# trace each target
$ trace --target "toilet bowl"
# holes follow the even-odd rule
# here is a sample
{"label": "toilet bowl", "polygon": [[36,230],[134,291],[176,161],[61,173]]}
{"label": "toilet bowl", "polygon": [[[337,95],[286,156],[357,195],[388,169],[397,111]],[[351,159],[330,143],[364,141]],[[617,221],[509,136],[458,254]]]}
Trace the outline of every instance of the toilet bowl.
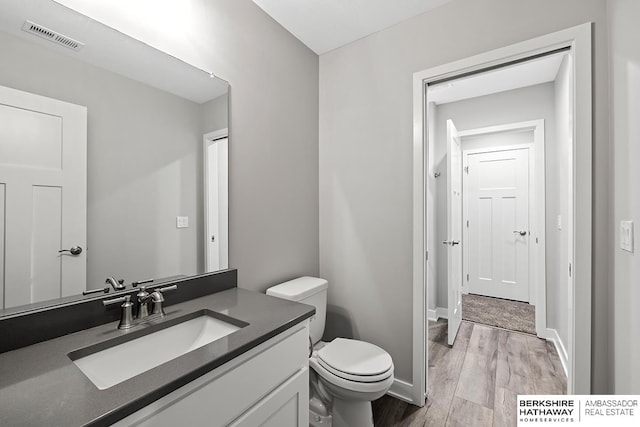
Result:
{"label": "toilet bowl", "polygon": [[387,392],[394,380],[393,372],[394,368],[390,355],[380,347],[363,341],[343,338],[337,338],[330,342],[321,342],[320,338],[324,331],[326,316],[326,297],[328,284],[324,279],[309,277],[302,277],[267,289],[266,294],[316,306],[316,314],[310,321],[310,338],[313,345],[313,351],[308,362],[312,370],[310,377],[310,425],[316,427],[324,426],[343,427],[373,427],[371,401],[379,398]]}

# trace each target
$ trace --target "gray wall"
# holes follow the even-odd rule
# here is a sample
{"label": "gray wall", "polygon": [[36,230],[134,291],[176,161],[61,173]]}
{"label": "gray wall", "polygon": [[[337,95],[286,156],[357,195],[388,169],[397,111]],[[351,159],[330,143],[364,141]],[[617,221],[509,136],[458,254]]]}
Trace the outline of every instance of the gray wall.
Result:
{"label": "gray wall", "polygon": [[[202,106],[30,43],[2,33],[0,37],[0,46],[3,65],[0,69],[0,84],[88,107],[87,163],[88,174],[87,227],[87,288],[102,287],[106,277],[111,275],[130,281],[182,274],[194,274],[203,270],[202,162],[201,158],[203,126]],[[176,215],[189,215],[190,228],[175,229]],[[216,120],[227,120],[226,113]]]}
{"label": "gray wall", "polygon": [[230,266],[239,269],[239,287],[263,291],[269,286],[302,275],[318,275],[318,56],[285,30],[250,0],[191,0],[180,8],[184,19],[172,20],[171,29],[164,25],[162,14],[146,14],[143,24],[127,13],[110,8],[112,13],[101,11],[99,5],[78,1],[77,5],[91,11],[94,18],[202,69],[209,70],[230,83],[230,120],[229,124]]}
{"label": "gray wall", "polygon": [[201,105],[203,128],[205,133],[216,131],[221,129],[228,128],[229,122],[229,94],[227,93],[205,103]]}
{"label": "gray wall", "polygon": [[610,193],[607,95],[608,88],[606,3],[601,0],[543,0],[534,2],[522,0],[455,0],[429,12],[325,54],[320,59],[320,274],[330,282],[329,301],[341,321],[332,327],[331,335],[352,334],[380,345],[392,354],[398,378],[411,382],[412,272],[412,73],[590,21],[594,21],[594,182],[593,345],[593,392],[607,391],[607,380],[610,370],[608,347],[609,237],[609,213]]}
{"label": "gray wall", "polygon": [[[637,306],[640,299],[640,260],[637,255],[640,250],[640,241],[638,230],[640,226],[640,192],[637,187],[640,182],[640,96],[640,51],[637,44],[640,39],[640,30],[637,19],[640,15],[640,3],[636,0],[608,0],[608,7],[610,19],[611,101],[612,135],[614,154],[614,176],[615,212],[611,230],[615,246],[611,254],[615,267],[615,323],[611,323],[611,333],[614,337],[614,350],[615,370],[613,391],[619,394],[640,394],[640,367],[637,362],[640,358],[640,335],[637,330],[640,323],[640,311]],[[619,249],[618,227],[621,220],[633,220],[635,228],[635,253],[630,253]]]}

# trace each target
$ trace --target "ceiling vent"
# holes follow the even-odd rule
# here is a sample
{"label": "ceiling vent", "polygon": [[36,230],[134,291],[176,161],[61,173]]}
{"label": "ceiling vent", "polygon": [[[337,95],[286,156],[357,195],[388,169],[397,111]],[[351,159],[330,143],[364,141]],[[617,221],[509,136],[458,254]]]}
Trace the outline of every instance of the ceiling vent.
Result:
{"label": "ceiling vent", "polygon": [[80,50],[85,44],[71,38],[49,29],[40,25],[27,20],[24,24],[22,28],[25,31],[55,43],[76,51]]}

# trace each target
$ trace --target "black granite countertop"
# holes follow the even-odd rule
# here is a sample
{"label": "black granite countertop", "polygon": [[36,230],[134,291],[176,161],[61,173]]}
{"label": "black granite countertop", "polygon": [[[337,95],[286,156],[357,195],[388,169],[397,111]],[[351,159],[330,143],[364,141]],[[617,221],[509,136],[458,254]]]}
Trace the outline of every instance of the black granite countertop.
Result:
{"label": "black granite countertop", "polygon": [[[213,342],[105,390],[99,390],[67,356],[71,352],[130,333],[116,329],[117,322],[113,322],[15,350],[0,354],[0,426],[105,426],[119,420],[163,396],[313,315],[315,311],[313,307],[272,297],[256,292],[235,288],[166,307],[166,317],[151,324],[168,321],[204,309],[213,310],[250,324],[226,337],[227,346],[220,346]],[[142,326],[132,331],[139,331],[147,326]]]}

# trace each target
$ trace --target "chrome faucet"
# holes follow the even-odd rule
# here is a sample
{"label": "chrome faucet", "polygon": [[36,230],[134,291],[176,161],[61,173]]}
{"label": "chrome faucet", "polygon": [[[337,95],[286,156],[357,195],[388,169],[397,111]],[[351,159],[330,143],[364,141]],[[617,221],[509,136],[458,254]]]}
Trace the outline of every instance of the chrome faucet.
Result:
{"label": "chrome faucet", "polygon": [[152,300],[153,304],[152,311],[151,315],[157,315],[161,317],[165,315],[162,303],[165,301],[164,297],[163,292],[170,290],[174,290],[177,289],[177,285],[173,285],[154,291],[151,295]]}
{"label": "chrome faucet", "polygon": [[137,306],[137,313],[138,319],[143,319],[147,318],[149,314],[148,311],[148,303],[150,298],[150,294],[146,290],[146,286],[141,286],[140,291],[136,294]]}
{"label": "chrome faucet", "polygon": [[[145,286],[140,287],[140,291],[137,295],[138,304],[138,319],[143,319],[150,316],[161,317],[165,315],[162,304],[165,301],[163,293],[164,292],[177,289],[177,285],[173,285],[162,288],[156,289],[151,293],[148,293]],[[153,303],[151,314],[149,314],[148,305],[150,301]]]}
{"label": "chrome faucet", "polygon": [[128,329],[134,326],[133,321],[134,320],[132,310],[133,304],[130,300],[131,296],[126,294],[125,296],[109,300],[104,300],[103,303],[104,307],[114,304],[122,302],[121,308],[122,308],[120,321],[118,325],[118,329]]}
{"label": "chrome faucet", "polygon": [[[102,301],[105,307],[113,304],[122,302],[121,308],[122,308],[121,318],[117,329],[128,329],[154,319],[164,317],[165,314],[162,305],[164,298],[163,292],[169,291],[177,289],[177,285],[172,285],[163,288],[155,289],[152,293],[148,293],[143,285],[140,290],[136,295],[136,299],[138,307],[136,319],[133,315],[133,309],[134,304],[131,300],[131,295],[124,295],[123,297]],[[149,301],[153,302],[153,306],[151,314],[149,314],[148,305]]]}
{"label": "chrome faucet", "polygon": [[119,280],[117,281],[114,277],[110,276],[106,278],[105,284],[111,285],[115,292],[116,291],[124,290],[126,287],[124,284],[124,280]]}

